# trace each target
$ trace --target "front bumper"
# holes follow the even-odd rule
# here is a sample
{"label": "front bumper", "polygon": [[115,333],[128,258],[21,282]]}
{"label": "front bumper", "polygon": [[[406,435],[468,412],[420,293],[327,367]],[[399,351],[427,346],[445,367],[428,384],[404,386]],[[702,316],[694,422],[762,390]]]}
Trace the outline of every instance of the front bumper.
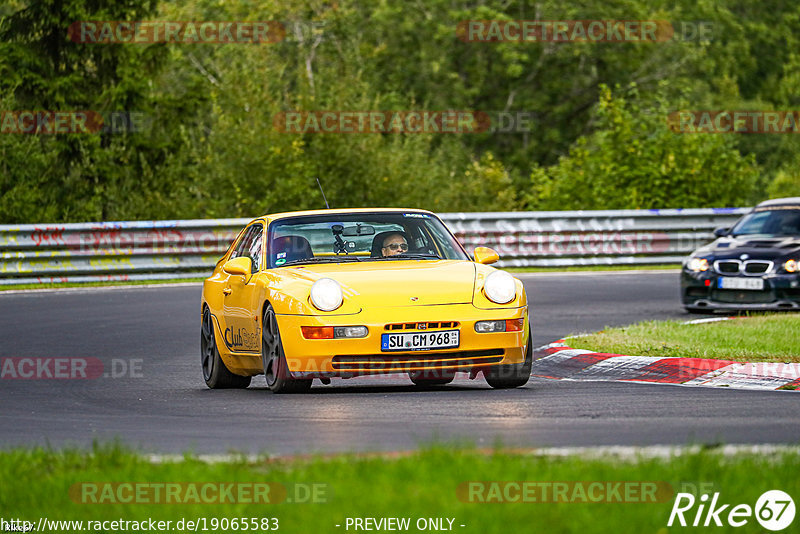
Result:
{"label": "front bumper", "polygon": [[757,311],[800,310],[800,277],[796,274],[769,274],[758,277],[749,276],[741,278],[762,278],[764,282],[764,290],[746,290],[718,289],[718,280],[722,276],[715,272],[709,271],[695,273],[683,269],[681,276],[681,299],[685,308],[732,311],[740,310],[745,311]]}
{"label": "front bumper", "polygon": [[[360,375],[430,370],[457,370],[466,371],[499,365],[524,363],[525,349],[530,334],[527,307],[507,309],[481,310],[470,304],[414,306],[365,310],[358,314],[338,316],[315,316],[281,315],[277,317],[288,366],[294,378],[350,377]],[[387,325],[436,324],[458,322],[460,340],[457,348],[437,350],[381,352],[381,334],[397,331],[387,329]],[[368,326],[368,335],[363,338],[326,339],[304,339],[301,326],[361,326]],[[523,331],[512,332],[476,333],[473,326],[477,321],[514,319],[523,318]],[[429,332],[455,329],[449,326],[420,329],[403,327],[402,333]]]}

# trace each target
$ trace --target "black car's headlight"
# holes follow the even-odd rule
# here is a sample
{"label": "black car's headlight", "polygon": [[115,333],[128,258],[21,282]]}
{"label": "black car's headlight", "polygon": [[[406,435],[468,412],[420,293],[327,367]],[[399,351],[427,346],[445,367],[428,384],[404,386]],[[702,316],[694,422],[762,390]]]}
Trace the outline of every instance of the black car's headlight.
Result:
{"label": "black car's headlight", "polygon": [[790,259],[785,261],[783,265],[784,270],[789,273],[797,273],[800,269],[800,262],[794,259]]}
{"label": "black car's headlight", "polygon": [[709,270],[709,263],[707,259],[703,258],[691,258],[688,262],[686,266],[687,269],[693,272],[703,272]]}

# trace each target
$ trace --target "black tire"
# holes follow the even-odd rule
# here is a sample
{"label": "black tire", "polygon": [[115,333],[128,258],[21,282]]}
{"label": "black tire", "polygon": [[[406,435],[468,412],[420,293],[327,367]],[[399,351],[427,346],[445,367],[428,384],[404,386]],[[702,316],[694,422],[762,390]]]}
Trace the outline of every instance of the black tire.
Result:
{"label": "black tire", "polygon": [[484,371],[484,376],[487,382],[492,388],[499,389],[504,389],[515,388],[523,386],[529,381],[531,373],[533,356],[532,343],[531,335],[526,347],[525,361],[521,364],[514,364],[510,365],[494,366]]}
{"label": "black tire", "polygon": [[423,371],[413,371],[409,372],[409,377],[415,385],[421,387],[443,386],[452,382],[455,377],[455,371],[449,370],[425,370]]}
{"label": "black tire", "polygon": [[216,344],[213,321],[209,310],[206,306],[203,310],[201,333],[201,363],[204,379],[207,386],[212,389],[243,388],[247,388],[252,380],[250,376],[237,375],[228,370],[221,358]]}
{"label": "black tire", "polygon": [[297,393],[309,391],[312,383],[312,379],[295,379],[291,377],[288,367],[274,310],[271,305],[267,305],[262,321],[262,364],[267,385],[273,393]]}

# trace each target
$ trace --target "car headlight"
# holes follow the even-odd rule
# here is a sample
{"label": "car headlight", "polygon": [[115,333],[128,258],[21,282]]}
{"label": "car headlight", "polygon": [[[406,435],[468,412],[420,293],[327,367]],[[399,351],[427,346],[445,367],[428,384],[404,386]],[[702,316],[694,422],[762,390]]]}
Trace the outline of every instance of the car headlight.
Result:
{"label": "car headlight", "polygon": [[341,286],[335,280],[328,278],[322,278],[313,283],[310,293],[311,303],[320,310],[325,311],[332,311],[340,307],[343,301],[343,294]]}
{"label": "car headlight", "polygon": [[505,304],[512,301],[516,295],[516,285],[515,280],[511,275],[504,271],[495,271],[488,276],[485,281],[483,290],[488,299],[499,304]]}
{"label": "car headlight", "polygon": [[688,269],[694,272],[703,272],[709,270],[709,264],[706,258],[692,258],[688,263]]}
{"label": "car headlight", "polygon": [[792,273],[798,272],[799,268],[800,270],[800,265],[798,261],[793,259],[790,259],[784,263],[783,267],[787,272]]}

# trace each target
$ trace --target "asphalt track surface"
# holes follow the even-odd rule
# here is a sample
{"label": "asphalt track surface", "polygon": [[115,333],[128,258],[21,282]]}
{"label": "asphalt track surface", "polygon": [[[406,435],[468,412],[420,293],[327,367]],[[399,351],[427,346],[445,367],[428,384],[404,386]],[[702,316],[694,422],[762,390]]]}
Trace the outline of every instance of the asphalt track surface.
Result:
{"label": "asphalt track surface", "polygon": [[[376,450],[404,450],[434,442],[531,447],[719,443],[800,443],[800,412],[797,393],[623,383],[579,382],[533,379],[525,388],[501,391],[490,389],[480,377],[472,382],[460,376],[453,384],[437,391],[419,391],[407,379],[335,379],[330,386],[316,386],[306,395],[272,395],[259,375],[247,390],[208,390],[202,381],[199,359],[199,285],[185,286],[0,294],[0,357],[95,357],[103,361],[105,369],[125,376],[78,380],[0,380],[0,448],[18,445],[84,446],[116,439],[147,452],[177,453],[189,450],[199,453],[242,452],[280,454]],[[676,272],[522,274],[531,303],[534,343],[538,346],[569,334],[653,318],[688,318],[678,304],[678,276]]]}

